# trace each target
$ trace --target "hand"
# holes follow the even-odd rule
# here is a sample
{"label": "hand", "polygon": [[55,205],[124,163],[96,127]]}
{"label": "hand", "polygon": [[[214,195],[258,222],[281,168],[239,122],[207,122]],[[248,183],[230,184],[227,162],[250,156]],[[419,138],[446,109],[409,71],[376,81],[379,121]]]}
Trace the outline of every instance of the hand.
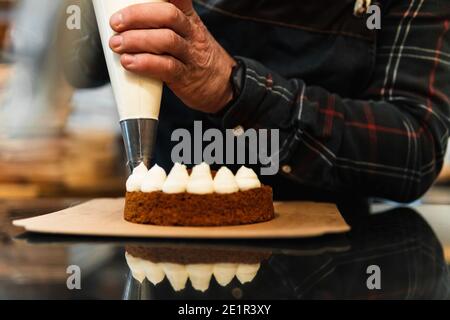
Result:
{"label": "hand", "polygon": [[132,72],[160,79],[188,106],[194,109],[209,113],[219,112],[224,106],[232,100],[233,94],[231,85],[229,81],[233,67],[236,63],[232,57],[221,47],[209,32],[193,8],[192,0],[170,0],[166,3],[162,2],[138,4],[126,8],[113,15],[110,22],[112,29],[118,33],[110,39],[110,46],[113,51],[121,55],[121,62],[124,68]]}

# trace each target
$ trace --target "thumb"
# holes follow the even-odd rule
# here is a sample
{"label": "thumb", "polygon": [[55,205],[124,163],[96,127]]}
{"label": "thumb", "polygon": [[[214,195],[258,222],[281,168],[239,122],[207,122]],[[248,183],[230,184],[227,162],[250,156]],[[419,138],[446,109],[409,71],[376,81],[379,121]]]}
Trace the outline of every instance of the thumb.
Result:
{"label": "thumb", "polygon": [[194,10],[192,0],[169,0],[169,2],[173,4],[185,14],[188,16],[192,15],[194,12]]}

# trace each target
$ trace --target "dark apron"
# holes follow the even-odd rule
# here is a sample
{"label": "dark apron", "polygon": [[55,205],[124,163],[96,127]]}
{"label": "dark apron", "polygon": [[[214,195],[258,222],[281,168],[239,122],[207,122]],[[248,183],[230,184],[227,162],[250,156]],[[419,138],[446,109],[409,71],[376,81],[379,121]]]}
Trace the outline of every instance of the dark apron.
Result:
{"label": "dark apron", "polygon": [[[347,98],[356,98],[367,86],[374,70],[377,31],[367,29],[365,17],[355,17],[353,11],[355,0],[259,0],[194,0],[196,10],[210,31],[217,40],[230,54],[255,59],[269,68],[287,78],[300,78],[310,86],[318,86]],[[176,143],[170,142],[173,129],[184,128],[192,131],[194,120],[202,120],[204,129],[217,126],[204,114],[187,109],[169,90],[165,90],[160,119],[160,126],[156,156],[157,162],[168,170],[172,167],[171,150]],[[311,190],[281,176],[277,176],[262,179],[273,186],[276,199],[305,199],[332,200],[341,196],[326,194],[319,190]]]}

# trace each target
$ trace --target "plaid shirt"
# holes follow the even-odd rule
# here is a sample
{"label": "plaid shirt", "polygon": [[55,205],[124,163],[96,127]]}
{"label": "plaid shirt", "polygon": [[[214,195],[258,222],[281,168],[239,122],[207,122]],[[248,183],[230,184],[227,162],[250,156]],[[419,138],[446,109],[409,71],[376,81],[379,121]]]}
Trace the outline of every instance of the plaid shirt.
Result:
{"label": "plaid shirt", "polygon": [[[310,85],[301,78],[290,78],[281,76],[255,60],[242,58],[246,70],[243,93],[227,112],[223,120],[224,127],[233,128],[240,125],[246,128],[280,128],[282,137],[280,157],[284,175],[304,185],[324,188],[333,192],[337,191],[373,197],[380,197],[406,202],[416,199],[428,190],[441,170],[449,136],[450,116],[449,98],[450,88],[450,36],[449,32],[450,2],[439,0],[420,0],[402,1],[394,1],[382,18],[382,29],[377,32],[376,56],[374,70],[368,85],[350,98],[319,86]],[[341,52],[350,64],[353,58],[351,52]]]}
{"label": "plaid shirt", "polygon": [[[320,190],[319,195],[328,190],[331,194],[385,198],[406,202],[419,198],[431,186],[441,169],[449,136],[450,112],[448,97],[450,90],[450,37],[449,33],[450,5],[446,0],[377,0],[383,10],[381,30],[368,30],[365,19],[353,17],[354,0],[265,0],[261,1],[211,0],[193,0],[197,11],[213,35],[230,54],[240,57],[245,66],[243,91],[221,119],[224,128],[280,128],[281,138],[281,179],[273,183],[274,191],[280,195],[290,194],[289,198],[306,196],[307,189]],[[80,35],[75,32],[70,33],[72,47],[68,50],[65,67],[70,81],[77,87],[100,85],[109,80],[92,10],[82,10],[86,13]],[[158,163],[169,168],[171,164],[170,153],[170,134],[179,127],[191,129],[194,120],[210,121],[209,127],[216,125],[208,116],[188,109],[171,92],[165,91],[161,113],[156,153]],[[88,7],[92,5],[90,0],[71,0]]]}

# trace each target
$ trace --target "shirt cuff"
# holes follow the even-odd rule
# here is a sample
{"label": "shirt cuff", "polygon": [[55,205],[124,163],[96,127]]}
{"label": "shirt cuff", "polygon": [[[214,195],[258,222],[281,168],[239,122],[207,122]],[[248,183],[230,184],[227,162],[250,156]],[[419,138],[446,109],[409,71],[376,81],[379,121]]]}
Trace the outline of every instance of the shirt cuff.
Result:
{"label": "shirt cuff", "polygon": [[243,81],[241,94],[221,113],[222,117],[222,126],[227,129],[233,129],[238,127],[249,128],[259,127],[270,128],[280,128],[280,124],[284,123],[289,120],[292,112],[292,106],[295,102],[297,89],[286,79],[278,75],[256,61],[247,58],[239,57],[234,57],[241,62],[243,69]]}

